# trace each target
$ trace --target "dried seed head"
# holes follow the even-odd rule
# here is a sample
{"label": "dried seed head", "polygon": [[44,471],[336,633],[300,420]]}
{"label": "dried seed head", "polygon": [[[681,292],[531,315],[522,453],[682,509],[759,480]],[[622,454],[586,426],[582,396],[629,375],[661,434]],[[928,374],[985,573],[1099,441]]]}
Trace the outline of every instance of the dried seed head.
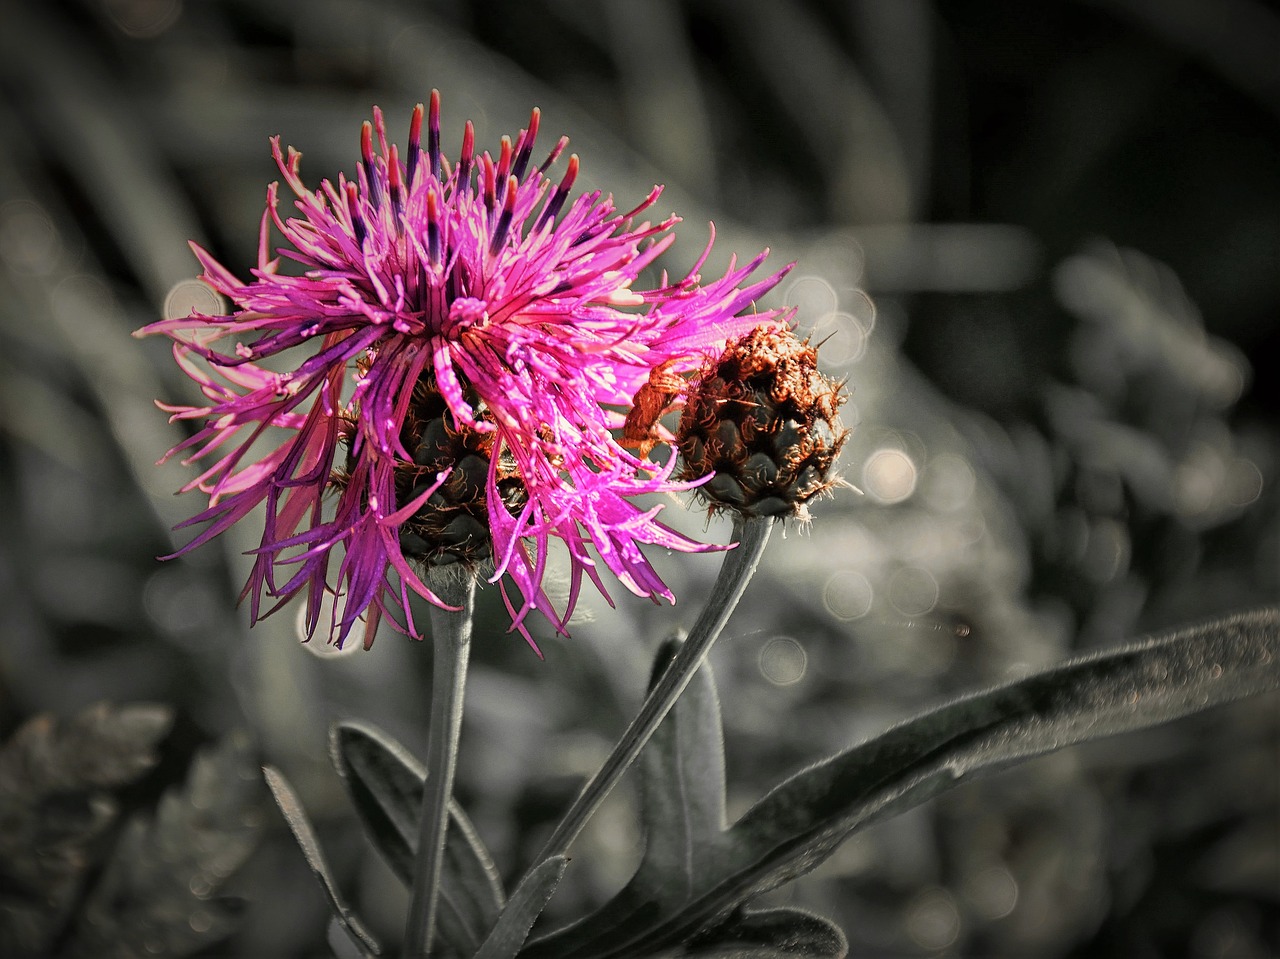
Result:
{"label": "dried seed head", "polygon": [[838,418],[838,408],[845,400],[843,386],[817,372],[817,349],[782,326],[764,325],[729,343],[718,359],[705,366],[690,389],[677,434],[677,445],[683,458],[682,479],[692,480],[714,472],[712,479],[698,488],[713,511],[735,510],[747,516],[775,516],[808,519],[806,502],[842,482],[830,474],[832,466],[848,434]]}

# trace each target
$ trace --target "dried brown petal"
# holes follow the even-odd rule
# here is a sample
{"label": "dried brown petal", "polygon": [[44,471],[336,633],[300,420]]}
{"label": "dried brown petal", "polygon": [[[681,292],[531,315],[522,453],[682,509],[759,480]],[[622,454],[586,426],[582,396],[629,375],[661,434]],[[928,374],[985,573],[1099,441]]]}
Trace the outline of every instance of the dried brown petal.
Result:
{"label": "dried brown petal", "polygon": [[765,325],[730,343],[717,360],[705,366],[690,389],[676,439],[683,461],[681,478],[690,481],[714,472],[714,478],[698,489],[713,511],[733,509],[747,516],[788,516],[807,520],[807,501],[841,483],[830,471],[848,433],[839,420],[838,408],[845,400],[843,386],[818,372],[816,348],[781,326]]}

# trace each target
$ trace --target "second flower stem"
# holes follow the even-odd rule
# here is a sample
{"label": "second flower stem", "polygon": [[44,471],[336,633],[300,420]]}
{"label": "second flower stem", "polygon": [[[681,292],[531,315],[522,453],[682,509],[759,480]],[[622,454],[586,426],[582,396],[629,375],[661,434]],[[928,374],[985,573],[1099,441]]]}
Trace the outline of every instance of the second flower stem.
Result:
{"label": "second flower stem", "polygon": [[438,597],[461,610],[431,609],[433,656],[432,694],[426,763],[427,773],[421,810],[411,898],[405,937],[405,955],[414,959],[425,959],[429,956],[436,925],[439,891],[462,715],[474,607],[475,577],[447,569],[431,571],[429,584]]}
{"label": "second flower stem", "polygon": [[598,772],[585,786],[533,863],[531,869],[552,856],[564,855],[591,815],[598,809],[613,787],[637,756],[693,677],[739,601],[761,558],[774,522],[771,518],[740,518],[735,522],[734,535],[739,545],[727,553],[709,599],[694,624],[689,635]]}

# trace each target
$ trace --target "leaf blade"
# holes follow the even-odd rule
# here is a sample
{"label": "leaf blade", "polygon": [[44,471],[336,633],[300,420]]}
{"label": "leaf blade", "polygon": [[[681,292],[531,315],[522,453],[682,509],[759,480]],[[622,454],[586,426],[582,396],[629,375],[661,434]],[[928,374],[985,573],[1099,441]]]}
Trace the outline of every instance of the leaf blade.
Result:
{"label": "leaf blade", "polygon": [[[902,724],[871,741],[825,761],[780,785],[749,810],[729,832],[735,842],[755,832],[747,845],[755,856],[784,860],[801,852],[796,837],[809,832],[806,848],[791,867],[752,887],[758,893],[803,873],[829,855],[852,830],[926,800],[975,773],[991,771],[1077,743],[1160,724],[1223,703],[1280,687],[1280,609],[1263,609],[1160,635],[1126,648],[1085,657],[1010,684],[960,699]],[[804,818],[827,822],[820,830],[804,827]]]}
{"label": "leaf blade", "polygon": [[[645,850],[637,875],[647,880],[664,900],[687,901],[699,881],[700,864],[725,827],[725,790],[723,737],[719,701],[709,663],[703,663],[640,755],[642,814],[646,838]],[[672,638],[663,644],[655,660],[652,686],[680,646],[680,640]]]}
{"label": "leaf blade", "polygon": [[[400,744],[373,725],[353,720],[336,724],[331,734],[332,758],[362,821],[366,834],[406,887],[412,883],[414,856],[418,839],[417,818],[420,812],[426,774],[421,764]],[[505,901],[499,873],[470,820],[456,802],[451,802],[441,889],[441,909],[437,928],[436,943],[470,957],[497,921]]]}
{"label": "leaf blade", "polygon": [[334,920],[351,941],[362,956],[380,955],[380,947],[346,902],[335,882],[313,828],[298,797],[283,775],[273,767],[267,766],[262,769],[265,780],[308,864],[329,900]]}
{"label": "leaf blade", "polygon": [[[1155,725],[1223,703],[1280,688],[1280,609],[1268,607],[1151,637],[1132,646],[1079,659],[1005,686],[971,695],[907,721],[876,738],[803,771],[769,792],[723,835],[707,866],[718,873],[697,898],[675,911],[639,900],[631,884],[593,915],[534,942],[523,954],[533,958],[634,956],[637,942],[651,951],[674,946],[731,913],[738,905],[817,866],[857,829],[933,797],[971,775],[991,771],[1080,742]],[[604,937],[610,922],[616,923],[612,939]]]}
{"label": "leaf blade", "polygon": [[844,959],[848,952],[848,942],[842,930],[831,921],[802,909],[781,907],[756,911],[738,910],[728,920],[696,938],[681,955],[694,959],[770,959],[774,957],[803,956],[809,959]]}
{"label": "leaf blade", "polygon": [[557,886],[568,864],[566,856],[554,856],[544,861],[528,873],[515,890],[493,928],[475,954],[473,959],[513,959],[519,952],[530,930]]}

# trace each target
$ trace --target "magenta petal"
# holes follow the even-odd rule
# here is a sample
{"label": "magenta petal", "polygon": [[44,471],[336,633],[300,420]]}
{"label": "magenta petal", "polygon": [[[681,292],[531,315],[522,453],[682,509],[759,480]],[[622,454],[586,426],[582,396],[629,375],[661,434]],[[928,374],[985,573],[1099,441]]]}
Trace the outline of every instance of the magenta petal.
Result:
{"label": "magenta petal", "polygon": [[[173,338],[176,361],[203,392],[207,405],[163,407],[198,430],[170,451],[207,465],[190,485],[209,495],[208,507],[184,524],[205,527],[185,549],[196,548],[265,505],[263,532],[245,593],[257,618],[264,597],[279,603],[306,591],[308,635],[318,627],[323,593],[338,596],[331,628],[341,643],[364,616],[366,646],[384,615],[397,628],[415,635],[411,595],[439,604],[404,541],[454,475],[449,466],[415,464],[421,418],[417,405],[428,394],[442,402],[450,437],[468,429],[485,437],[490,462],[479,507],[487,522],[495,578],[513,582],[521,599],[504,596],[515,628],[533,645],[524,620],[535,608],[562,632],[586,577],[607,600],[605,569],[638,596],[674,599],[641,550],[645,544],[689,553],[715,548],[675,533],[633,499],[698,485],[673,480],[674,457],[654,463],[620,442],[625,413],[655,370],[687,375],[723,350],[725,341],[764,323],[784,323],[788,315],[756,306],[790,267],[750,282],[764,254],[704,285],[699,277],[715,235],[688,276],[650,289],[632,289],[642,272],[673,243],[677,219],[632,223],[659,198],[660,186],[625,214],[598,191],[568,199],[579,165],[575,155],[563,177],[548,172],[564,141],[541,168],[529,164],[536,128],[498,158],[474,154],[469,134],[462,159],[453,168],[414,142],[393,183],[381,113],[375,110],[374,131],[356,176],[308,190],[299,175],[299,153],[271,142],[282,179],[295,198],[292,217],[280,210],[275,184],[267,192],[256,267],[245,282],[193,243],[205,281],[236,305],[231,314],[163,320],[138,331]],[[568,608],[558,613],[541,587],[553,541],[563,544],[571,561]],[[302,275],[280,273],[270,247],[273,228],[285,241],[275,253],[301,265]],[[519,482],[519,502],[507,501],[513,476]],[[654,442],[670,436],[655,422]]]}

